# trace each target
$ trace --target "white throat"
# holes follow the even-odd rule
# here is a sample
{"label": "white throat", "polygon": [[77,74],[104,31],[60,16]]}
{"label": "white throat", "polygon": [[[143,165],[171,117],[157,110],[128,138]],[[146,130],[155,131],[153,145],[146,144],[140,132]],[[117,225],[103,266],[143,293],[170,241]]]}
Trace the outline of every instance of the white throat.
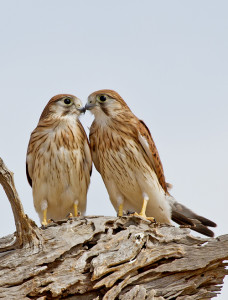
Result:
{"label": "white throat", "polygon": [[110,117],[108,116],[100,109],[95,108],[93,111],[93,112],[95,119],[96,123],[102,127],[107,126],[107,125],[110,121]]}

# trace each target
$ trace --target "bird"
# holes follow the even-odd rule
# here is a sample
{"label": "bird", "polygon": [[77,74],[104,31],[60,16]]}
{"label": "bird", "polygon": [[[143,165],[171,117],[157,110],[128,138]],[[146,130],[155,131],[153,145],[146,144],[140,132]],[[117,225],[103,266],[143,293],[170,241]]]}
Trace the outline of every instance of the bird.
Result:
{"label": "bird", "polygon": [[134,212],[144,218],[153,218],[160,223],[172,224],[172,220],[180,225],[188,227],[204,235],[212,237],[215,233],[207,227],[217,227],[214,222],[195,213],[183,205],[176,201],[174,197],[170,194],[170,184],[166,182],[163,168],[159,154],[149,129],[144,122],[135,116],[121,96],[116,91],[105,89],[96,91],[89,95],[85,108],[94,115],[94,119],[90,129],[89,137],[92,157],[93,162],[97,170],[101,175],[109,195],[110,200],[116,211],[119,217],[125,213],[130,212]]}
{"label": "bird", "polygon": [[67,94],[60,94],[51,98],[45,107],[40,117],[37,127],[32,131],[28,146],[26,160],[26,172],[28,181],[32,189],[34,205],[35,209],[39,216],[41,224],[45,226],[52,220],[57,221],[66,218],[68,215],[77,217],[80,211],[83,216],[86,209],[87,193],[90,182],[90,178],[92,169],[92,161],[89,143],[84,129],[79,119],[80,114],[86,111],[85,110],[80,99],[73,95]]}

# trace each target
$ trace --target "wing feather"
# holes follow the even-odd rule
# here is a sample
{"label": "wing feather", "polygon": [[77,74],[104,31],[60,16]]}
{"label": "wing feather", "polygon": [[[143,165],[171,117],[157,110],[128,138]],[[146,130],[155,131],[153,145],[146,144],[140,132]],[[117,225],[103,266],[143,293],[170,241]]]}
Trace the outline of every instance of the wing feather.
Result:
{"label": "wing feather", "polygon": [[139,120],[139,125],[138,129],[139,133],[139,141],[141,145],[146,153],[157,176],[160,184],[166,193],[168,193],[167,184],[165,180],[164,172],[160,157],[155,144],[152,138],[150,131],[146,125],[142,120]]}
{"label": "wing feather", "polygon": [[90,144],[85,131],[80,121],[78,121],[78,124],[80,128],[80,133],[81,131],[84,141],[84,147],[86,162],[87,162],[90,174],[91,177],[92,171],[92,160],[91,153]]}
{"label": "wing feather", "polygon": [[28,146],[26,158],[26,174],[28,182],[32,188],[32,182],[34,163],[34,159],[33,150],[34,144],[36,140],[36,135],[35,137],[36,130],[36,128],[31,134]]}
{"label": "wing feather", "polygon": [[91,153],[92,157],[92,160],[95,166],[96,170],[100,173],[101,173],[99,160],[97,151],[96,146],[97,148],[96,141],[96,140],[94,128],[94,123],[91,125],[89,137]]}
{"label": "wing feather", "polygon": [[26,174],[28,182],[32,188],[32,180],[29,174],[28,168],[28,164],[26,161]]}

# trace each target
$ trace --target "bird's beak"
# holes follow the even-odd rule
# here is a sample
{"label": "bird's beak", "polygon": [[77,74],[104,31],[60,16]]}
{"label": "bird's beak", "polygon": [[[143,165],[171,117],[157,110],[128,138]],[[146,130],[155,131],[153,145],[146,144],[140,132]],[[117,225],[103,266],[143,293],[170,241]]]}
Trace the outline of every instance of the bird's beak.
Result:
{"label": "bird's beak", "polygon": [[81,113],[85,113],[86,109],[85,107],[80,107],[82,108],[77,108],[77,110]]}
{"label": "bird's beak", "polygon": [[90,110],[97,105],[95,104],[97,103],[93,103],[87,102],[85,106],[85,110]]}

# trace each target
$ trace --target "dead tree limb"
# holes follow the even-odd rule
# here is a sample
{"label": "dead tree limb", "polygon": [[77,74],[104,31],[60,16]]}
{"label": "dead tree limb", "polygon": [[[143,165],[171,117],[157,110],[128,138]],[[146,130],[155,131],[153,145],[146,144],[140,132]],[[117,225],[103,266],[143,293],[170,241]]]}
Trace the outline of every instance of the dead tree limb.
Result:
{"label": "dead tree limb", "polygon": [[0,162],[0,182],[3,186],[12,205],[17,231],[16,238],[20,241],[9,249],[8,240],[12,237],[0,238],[0,245],[3,251],[0,255],[0,298],[5,299],[70,299],[74,300],[107,299],[119,299],[123,300],[138,299],[209,299],[215,296],[220,291],[226,271],[228,255],[228,235],[207,239],[192,236],[189,229],[170,226],[153,224],[149,221],[133,216],[128,216],[120,218],[110,217],[81,217],[54,223],[43,229],[39,228],[23,213],[23,209],[13,183],[12,175],[9,171],[5,172],[4,164]]}
{"label": "dead tree limb", "polygon": [[41,240],[42,238],[38,229],[34,222],[25,215],[22,204],[20,200],[17,192],[15,186],[13,178],[13,174],[5,165],[2,159],[0,157],[0,184],[2,185],[5,192],[11,205],[14,217],[16,229],[16,233],[12,237],[12,235],[8,237],[7,245],[4,245],[3,250],[0,243],[0,252],[8,250],[13,249],[27,245],[35,248],[42,245]]}

